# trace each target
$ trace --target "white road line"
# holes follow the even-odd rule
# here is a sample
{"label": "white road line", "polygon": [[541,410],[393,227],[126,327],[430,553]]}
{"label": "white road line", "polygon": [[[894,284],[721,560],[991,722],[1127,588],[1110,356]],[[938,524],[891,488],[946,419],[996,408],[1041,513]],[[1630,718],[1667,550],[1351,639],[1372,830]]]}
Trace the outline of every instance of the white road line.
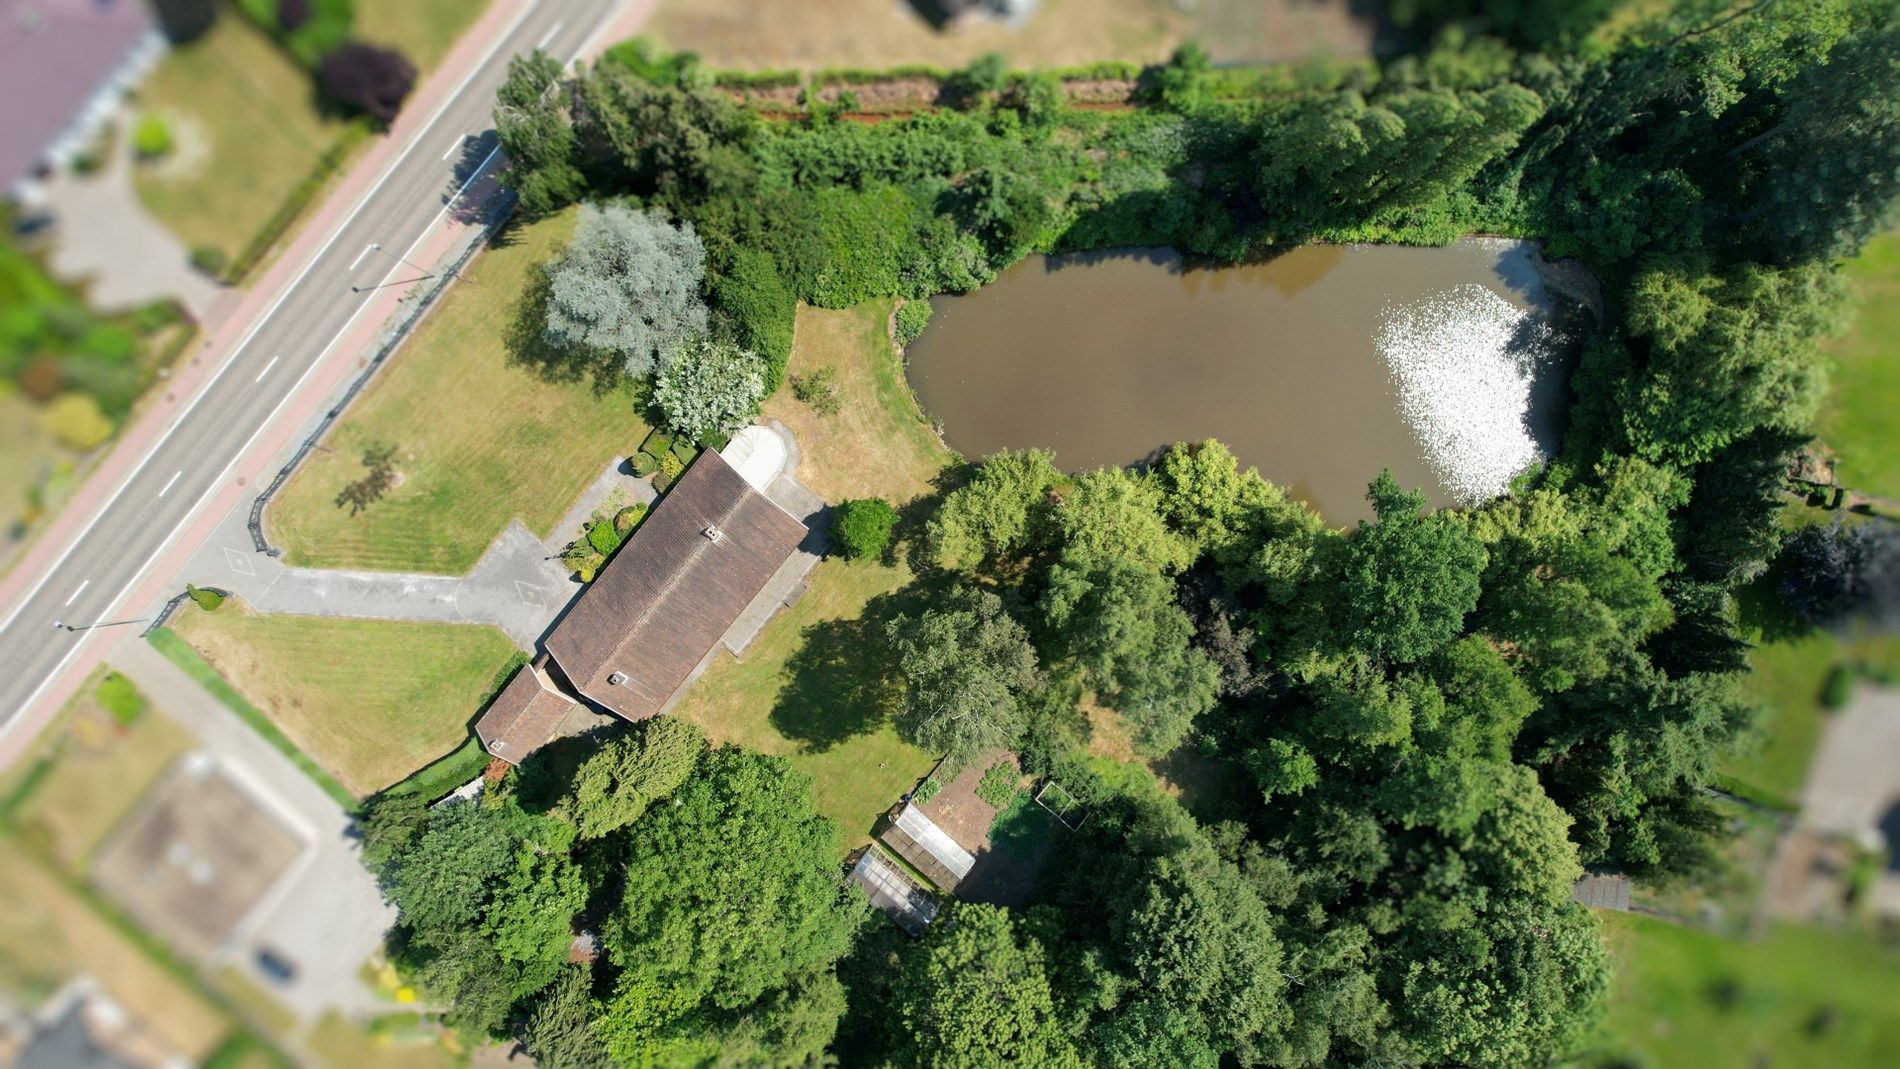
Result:
{"label": "white road line", "polygon": [[254,379],[254,383],[260,383],[268,373],[272,370],[279,360],[279,356],[273,356],[271,359]]}
{"label": "white road line", "polygon": [[[158,450],[210,390],[220,376],[234,364],[237,356],[314,266],[323,258],[353,220],[364,209],[411,151],[421,142],[421,134],[426,133],[482,70],[538,4],[540,0],[531,0],[514,20],[445,100],[423,129],[357,205],[326,243],[248,332],[245,338],[179,418],[152,447],[140,463],[75,538],[70,541],[58,560],[0,622],[0,634],[4,634],[27,604],[39,594],[51,577],[86,538],[156,454]],[[303,385],[322,363],[324,354],[320,354],[265,421],[260,425],[218,476],[155,550],[135,569],[135,579],[169,548],[171,543],[220,485],[255,441],[274,421],[281,410],[301,389]],[[40,697],[61,675],[74,656],[94,637],[94,632],[86,632],[67,652],[28,697],[21,713],[33,707]],[[0,721],[0,738],[5,738],[27,718],[17,714]],[[348,332],[357,317],[368,305],[367,300],[324,349],[325,354]],[[463,189],[484,171],[489,160],[485,160]],[[589,38],[590,42],[605,29],[599,25]],[[432,219],[430,229],[437,224]]]}
{"label": "white road line", "polygon": [[348,269],[351,273],[356,270],[360,264],[370,251],[375,248],[375,243],[373,242],[366,245],[356,258],[352,261]]}
{"label": "white road line", "polygon": [[69,606],[79,597],[90,584],[90,579],[85,579],[67,600],[63,604],[63,606]]}
{"label": "white road line", "polygon": [[468,138],[467,134],[458,135],[440,159],[446,161],[460,149],[463,144]]}
{"label": "white road line", "polygon": [[537,43],[536,49],[543,49],[556,36],[563,26],[562,22],[556,21]]}
{"label": "white road line", "polygon": [[[4,633],[78,547],[86,542],[92,531],[142,473],[163,446],[206,397],[289,296],[298,289],[308,274],[327,256],[334,245],[427,134],[481,72],[538,5],[541,0],[530,0],[452,91],[418,133],[365,194],[328,239],[268,307],[197,394],[82,529],[43,576],[0,621],[0,635]],[[28,700],[29,706],[52,681],[80,646],[76,645]],[[0,722],[0,737],[5,737],[20,718],[15,716]],[[155,553],[139,566],[141,571],[159,555]]]}
{"label": "white road line", "polygon": [[169,491],[182,475],[182,469],[173,475],[165,484],[157,496],[163,499]]}

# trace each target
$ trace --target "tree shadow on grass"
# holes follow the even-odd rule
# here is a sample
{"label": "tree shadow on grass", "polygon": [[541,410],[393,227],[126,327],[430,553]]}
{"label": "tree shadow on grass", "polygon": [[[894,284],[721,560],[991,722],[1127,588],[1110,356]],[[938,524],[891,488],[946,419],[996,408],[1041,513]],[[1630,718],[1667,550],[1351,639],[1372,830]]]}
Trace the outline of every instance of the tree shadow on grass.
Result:
{"label": "tree shadow on grass", "polygon": [[806,752],[821,753],[881,727],[895,710],[900,692],[895,660],[885,633],[891,621],[901,615],[916,615],[935,599],[938,584],[919,581],[893,592],[870,599],[863,613],[854,618],[821,621],[804,629],[802,645],[785,668],[789,678],[768,718],[782,735],[801,744]]}
{"label": "tree shadow on grass", "polygon": [[552,285],[544,271],[532,270],[504,334],[508,363],[526,368],[545,381],[562,384],[588,383],[595,396],[605,396],[620,387],[624,378],[623,363],[619,356],[603,350],[559,344],[549,337],[546,328],[546,312]]}

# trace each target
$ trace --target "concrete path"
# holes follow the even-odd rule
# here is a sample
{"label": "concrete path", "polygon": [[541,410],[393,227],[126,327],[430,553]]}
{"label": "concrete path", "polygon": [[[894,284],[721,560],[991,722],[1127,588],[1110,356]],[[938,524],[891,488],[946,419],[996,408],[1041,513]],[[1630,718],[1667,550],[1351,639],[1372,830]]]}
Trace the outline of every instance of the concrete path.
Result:
{"label": "concrete path", "polygon": [[[396,914],[361,863],[350,816],[299,769],[147,642],[129,639],[116,645],[108,660],[230,769],[245,786],[288,812],[309,836],[311,847],[240,926],[235,945],[226,949],[229,963],[286,1004],[307,1026],[329,1011],[381,1011],[389,1009],[357,977],[361,965],[379,947]],[[296,965],[297,975],[286,985],[278,985],[256,970],[257,950],[267,947]]]}
{"label": "concrete path", "polygon": [[459,577],[409,573],[298,568],[256,551],[248,530],[249,502],[232,508],[183,571],[184,580],[228,591],[263,612],[498,626],[525,650],[531,650],[583,588],[557,560],[562,548],[580,536],[582,524],[615,493],[629,503],[652,503],[657,496],[649,481],[635,477],[626,461],[618,458],[588,487],[547,539],[537,539],[520,520],[511,521],[468,575]]}
{"label": "concrete path", "polygon": [[[57,221],[47,261],[52,274],[70,283],[84,285],[89,304],[103,313],[124,312],[167,297],[176,298],[199,322],[206,321],[224,288],[190,266],[187,247],[146,212],[133,185],[132,171],[138,165],[132,155],[129,136],[117,136],[105,166],[92,176],[63,172],[46,182],[44,202]],[[120,126],[129,129],[130,115],[122,117]]]}

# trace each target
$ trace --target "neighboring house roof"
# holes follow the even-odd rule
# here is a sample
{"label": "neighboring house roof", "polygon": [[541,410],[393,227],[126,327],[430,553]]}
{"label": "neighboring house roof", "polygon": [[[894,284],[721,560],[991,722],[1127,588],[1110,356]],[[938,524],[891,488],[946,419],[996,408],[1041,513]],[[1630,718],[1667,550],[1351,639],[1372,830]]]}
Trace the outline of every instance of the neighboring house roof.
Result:
{"label": "neighboring house roof", "polygon": [[491,703],[475,725],[476,734],[491,755],[515,765],[559,734],[569,715],[580,710],[577,703],[554,688],[551,682],[533,665],[523,665]]}
{"label": "neighboring house roof", "polygon": [[14,1069],[130,1069],[130,1065],[95,1042],[84,1020],[82,1006],[74,1005],[51,1027],[35,1035],[14,1064]]}
{"label": "neighboring house roof", "polygon": [[752,487],[718,454],[708,449],[691,465],[603,569],[544,642],[561,674],[579,694],[631,720],[657,716],[808,533],[804,524]]}
{"label": "neighboring house roof", "polygon": [[1628,876],[1615,874],[1586,874],[1573,884],[1573,900],[1590,907],[1622,911],[1630,911],[1632,883]]}
{"label": "neighboring house roof", "polygon": [[975,859],[914,805],[906,803],[880,836],[882,840],[928,879],[942,889],[953,890],[974,866]]}
{"label": "neighboring house roof", "polygon": [[0,185],[9,185],[28,175],[50,145],[153,25],[145,0],[0,0]]}
{"label": "neighboring house roof", "polygon": [[850,879],[863,889],[872,904],[885,913],[901,928],[912,936],[920,936],[937,914],[939,905],[935,897],[883,854],[877,846],[871,845],[864,849],[850,873]]}

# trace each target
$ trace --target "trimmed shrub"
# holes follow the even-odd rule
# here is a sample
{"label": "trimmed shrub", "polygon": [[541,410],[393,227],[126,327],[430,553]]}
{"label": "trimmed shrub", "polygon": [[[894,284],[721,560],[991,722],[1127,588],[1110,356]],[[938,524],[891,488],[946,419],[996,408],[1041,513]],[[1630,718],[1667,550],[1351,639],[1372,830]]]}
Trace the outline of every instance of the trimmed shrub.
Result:
{"label": "trimmed shrub", "polygon": [[187,583],[187,595],[198,607],[207,612],[214,611],[221,607],[227,596],[217,591],[206,589]]}
{"label": "trimmed shrub", "polygon": [[399,52],[360,42],[350,42],[324,55],[318,68],[319,85],[325,94],[338,102],[361,111],[385,126],[392,122],[415,84],[416,74],[414,66]]}
{"label": "trimmed shrub", "polygon": [[158,115],[148,113],[141,116],[134,128],[133,137],[133,148],[140,158],[150,160],[162,157],[170,152],[173,146],[173,138],[168,124]]}
{"label": "trimmed shrub", "polygon": [[676,452],[670,450],[659,458],[658,473],[670,481],[678,476],[684,471],[685,463]]}
{"label": "trimmed shrub", "polygon": [[628,461],[635,476],[643,478],[653,473],[658,466],[658,460],[651,454],[643,450],[635,453]]}
{"label": "trimmed shrub", "polygon": [[644,520],[649,511],[649,506],[643,502],[619,510],[613,520],[613,526],[624,543],[624,538],[632,533]]}
{"label": "trimmed shrub", "polygon": [[596,520],[587,526],[586,538],[589,545],[604,557],[609,556],[620,546],[623,535],[616,529],[617,525],[612,522]]}
{"label": "trimmed shrub", "polygon": [[128,678],[117,672],[108,672],[100,682],[95,692],[96,702],[121,726],[130,726],[147,710],[149,703],[145,697]]}
{"label": "trimmed shrub", "polygon": [[898,514],[889,503],[880,498],[850,500],[840,504],[834,513],[831,530],[833,541],[846,559],[861,559],[881,556],[889,544]]}
{"label": "trimmed shrub", "polygon": [[227,257],[223,251],[211,245],[196,245],[190,251],[190,264],[201,273],[215,277],[219,277],[227,264]]}
{"label": "trimmed shrub", "polygon": [[1856,685],[1856,674],[1853,668],[1847,665],[1836,665],[1831,670],[1824,684],[1820,697],[1823,706],[1831,710],[1837,710],[1845,707],[1851,699]]}
{"label": "trimmed shrub", "polygon": [[905,301],[897,311],[895,318],[895,341],[901,347],[906,347],[918,337],[926,329],[934,309],[927,299],[913,299]]}

